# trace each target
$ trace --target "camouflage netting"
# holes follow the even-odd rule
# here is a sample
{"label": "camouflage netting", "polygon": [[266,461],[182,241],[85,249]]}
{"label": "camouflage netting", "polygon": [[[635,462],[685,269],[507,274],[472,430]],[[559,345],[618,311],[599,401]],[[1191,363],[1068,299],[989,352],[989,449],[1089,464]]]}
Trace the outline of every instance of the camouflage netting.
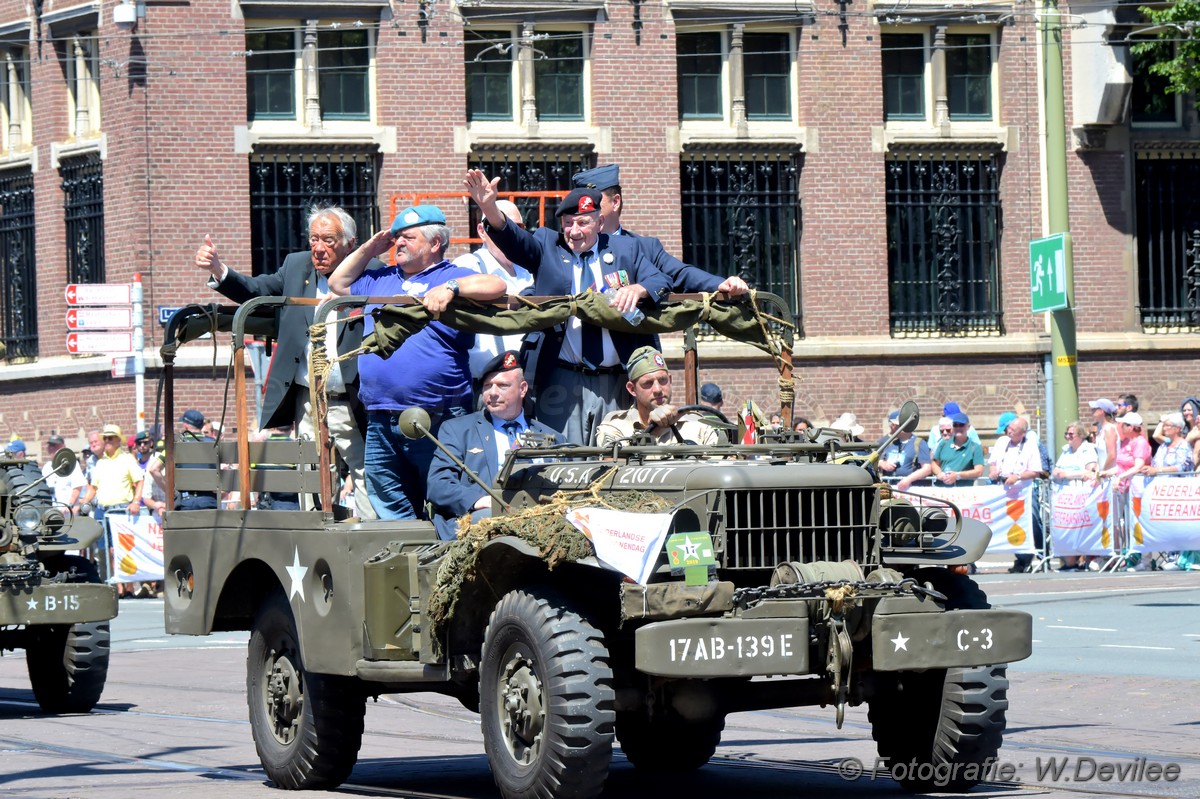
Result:
{"label": "camouflage netting", "polygon": [[[454,304],[438,316],[438,320],[453,328],[495,335],[506,335],[544,330],[564,322],[571,316],[612,331],[653,335],[684,330],[704,321],[729,339],[752,345],[773,356],[779,364],[782,349],[790,347],[790,335],[786,343],[768,331],[768,323],[791,327],[790,322],[764,314],[752,297],[748,302],[721,301],[705,293],[700,300],[669,301],[655,308],[646,308],[644,322],[633,327],[604,295],[592,292],[570,297],[548,298],[537,304],[518,297],[527,307],[512,309],[468,303]],[[416,305],[385,305],[373,311],[375,331],[364,338],[361,351],[342,356],[342,360],[362,353],[372,353],[387,358],[399,348],[405,339],[424,327],[431,318],[422,306]]]}
{"label": "camouflage netting", "polygon": [[660,514],[669,508],[669,503],[658,495],[640,491],[600,491],[613,473],[610,469],[596,479],[587,489],[555,492],[545,503],[513,513],[483,519],[472,525],[469,515],[460,519],[459,538],[448,547],[442,559],[426,611],[432,641],[439,641],[444,624],[452,617],[464,584],[476,576],[479,556],[487,541],[502,537],[513,537],[523,541],[538,551],[550,569],[594,555],[592,542],[565,519],[566,512],[580,507],[602,507],[615,510]]}

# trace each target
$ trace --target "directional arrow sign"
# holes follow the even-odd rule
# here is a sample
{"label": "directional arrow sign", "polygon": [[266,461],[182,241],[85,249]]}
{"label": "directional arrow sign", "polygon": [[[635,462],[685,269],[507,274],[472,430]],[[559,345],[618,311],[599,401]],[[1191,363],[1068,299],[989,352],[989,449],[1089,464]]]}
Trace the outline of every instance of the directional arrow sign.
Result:
{"label": "directional arrow sign", "polygon": [[131,354],[133,349],[133,339],[132,332],[72,332],[67,335],[66,340],[67,351],[72,354],[103,354],[122,355]]}
{"label": "directional arrow sign", "polygon": [[128,329],[132,327],[132,313],[130,308],[71,308],[67,310],[65,317],[66,326],[68,330],[116,329]]}
{"label": "directional arrow sign", "polygon": [[131,287],[127,284],[67,284],[65,294],[67,304],[72,306],[79,305],[114,305],[129,304],[131,300]]}

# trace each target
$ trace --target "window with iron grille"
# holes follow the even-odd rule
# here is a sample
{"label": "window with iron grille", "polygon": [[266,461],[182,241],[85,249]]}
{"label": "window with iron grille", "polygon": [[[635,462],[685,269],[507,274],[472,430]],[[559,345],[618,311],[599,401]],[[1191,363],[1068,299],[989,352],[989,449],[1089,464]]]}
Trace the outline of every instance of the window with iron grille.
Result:
{"label": "window with iron grille", "polygon": [[378,229],[380,216],[377,201],[378,157],[376,151],[353,148],[305,149],[267,148],[250,155],[251,257],[253,274],[257,275],[275,272],[288,254],[308,249],[307,215],[313,207],[331,205],[341,206],[356,221],[358,241],[363,242]]}
{"label": "window with iron grille", "polygon": [[1000,210],[999,189],[1000,153],[907,153],[892,153],[886,164],[887,233],[891,331],[894,336],[925,335],[977,335],[1002,333],[999,292]]}
{"label": "window with iron grille", "polygon": [[0,311],[3,315],[3,325],[0,357],[10,361],[32,359],[38,356],[36,269],[36,256],[34,236],[34,187],[32,171],[27,167],[0,172]]}
{"label": "window with iron grille", "polygon": [[1142,325],[1150,331],[1179,330],[1189,332],[1200,330],[1200,198],[1195,189],[1200,183],[1200,151],[1178,151],[1138,152],[1135,162],[1135,198],[1138,256],[1139,307]]}
{"label": "window with iron grille", "polygon": [[61,187],[64,194],[68,283],[105,283],[103,167],[99,154],[93,153],[84,156],[64,159],[60,162]]}
{"label": "window with iron grille", "polygon": [[[575,173],[596,166],[592,149],[510,150],[482,151],[471,154],[468,169],[481,169],[489,178],[500,177],[499,192],[567,192],[572,189],[571,176]],[[515,199],[529,230],[537,229],[539,223],[539,200],[535,197]],[[473,202],[470,207],[470,229],[474,232],[476,224],[481,220],[477,206]],[[546,226],[555,227],[553,213],[556,203],[550,200],[547,205]]]}
{"label": "window with iron grille", "polygon": [[802,154],[785,152],[744,153],[723,151],[684,152],[681,161],[682,260],[718,275],[740,275],[751,287],[781,296],[799,316],[799,270],[800,206],[798,185]]}

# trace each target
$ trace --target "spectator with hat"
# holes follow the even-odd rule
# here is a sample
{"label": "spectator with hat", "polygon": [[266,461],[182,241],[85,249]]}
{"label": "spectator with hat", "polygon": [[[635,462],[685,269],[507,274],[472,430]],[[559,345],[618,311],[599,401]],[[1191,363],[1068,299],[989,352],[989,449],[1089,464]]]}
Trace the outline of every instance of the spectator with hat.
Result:
{"label": "spectator with hat", "polygon": [[723,401],[723,393],[721,389],[717,384],[710,382],[706,382],[701,387],[699,393],[699,399],[700,403],[713,408],[718,411],[722,411]]}
{"label": "spectator with hat", "polygon": [[5,456],[10,459],[20,459],[22,460],[27,458],[27,452],[25,443],[21,439],[13,438],[6,446],[4,452]]}
{"label": "spectator with hat", "polygon": [[[563,442],[561,435],[537,421],[525,417],[524,402],[529,389],[516,350],[499,353],[483,369],[481,395],[483,410],[445,421],[439,433],[439,440],[485,484],[493,486],[510,450],[520,446],[521,437],[530,432],[553,436],[558,444]],[[457,536],[457,519],[470,513],[473,522],[492,514],[492,500],[490,495],[440,449],[434,454],[429,479],[428,497],[435,526],[441,539],[452,540]]]}
{"label": "spectator with hat", "polygon": [[[207,420],[202,413],[194,409],[189,409],[182,414],[178,421],[182,427],[178,440],[186,442],[190,441],[216,444],[216,438],[203,432]],[[214,492],[182,491],[176,490],[174,510],[205,510],[219,507],[218,495]],[[160,472],[163,468],[162,459],[152,459],[150,468]],[[176,468],[206,468],[201,464],[181,464]],[[153,472],[150,479],[155,479]]]}
{"label": "spectator with hat", "polygon": [[[423,407],[429,414],[434,435],[444,420],[469,412],[472,401],[468,353],[476,341],[473,333],[453,329],[436,320],[438,315],[459,297],[490,302],[505,295],[507,288],[503,279],[452,264],[444,257],[450,242],[450,231],[442,210],[429,204],[401,209],[388,229],[381,230],[347,256],[329,277],[330,290],[339,295],[353,294],[379,296],[405,295],[420,298],[432,321],[406,340],[388,361],[373,354],[359,356],[360,396],[368,416],[365,455],[367,492],[380,519],[423,519],[427,481],[435,447],[428,439],[409,440],[400,430],[398,417],[408,407]],[[397,265],[380,269],[365,269],[394,245]],[[372,307],[367,307],[367,334],[373,331]]]}
{"label": "spectator with hat", "polygon": [[[334,206],[312,209],[308,216],[309,249],[289,254],[276,271],[249,278],[223,264],[210,235],[196,253],[195,265],[210,272],[209,287],[239,304],[257,297],[286,297],[324,300],[331,296],[328,278],[357,244],[355,220],[344,209]],[[279,334],[264,387],[260,427],[290,426],[295,421],[301,438],[316,439],[316,426],[312,418],[308,368],[311,345],[309,330],[314,320],[315,307],[304,305],[288,305],[279,310]],[[336,449],[349,466],[358,484],[362,485],[364,447],[359,418],[363,412],[359,401],[357,360],[351,359],[341,362],[333,361],[325,384],[328,398],[327,427]],[[327,326],[326,348],[329,353],[347,353],[361,345],[362,324],[357,321]],[[375,516],[364,489],[355,495],[359,516],[368,520]],[[385,268],[385,264],[377,260],[366,268]]]}
{"label": "spectator with hat", "polygon": [[135,434],[133,442],[133,453],[140,467],[144,470],[146,470],[154,454],[153,449],[154,439],[150,432],[146,430],[142,430]]}
{"label": "spectator with hat", "polygon": [[[959,404],[953,401],[944,403],[941,419],[930,429],[927,439],[931,453],[936,450],[939,443],[945,437],[941,435],[941,420],[950,418],[959,414],[966,415]],[[970,426],[967,432],[968,438],[982,447],[982,442],[975,428]]]}
{"label": "spectator with hat", "polygon": [[1110,400],[1106,398],[1101,398],[1088,403],[1092,411],[1092,417],[1095,428],[1095,441],[1098,457],[1098,469],[1101,474],[1115,466],[1119,445],[1119,431],[1114,419],[1116,411],[1116,405]]}
{"label": "spectator with hat", "polygon": [[[656,305],[671,292],[670,280],[648,261],[632,238],[602,234],[601,193],[593,189],[574,189],[560,202],[555,214],[562,232],[543,227],[532,233],[516,226],[496,207],[499,177],[491,180],[480,170],[469,170],[463,184],[482,211],[490,237],[511,260],[524,265],[535,274],[533,294],[545,296],[573,295],[612,288],[612,305],[623,314],[632,311],[643,301]],[[650,334],[615,332],[582,322],[573,315],[562,325],[544,332],[538,339],[539,350],[532,368],[539,416],[544,423],[562,433],[570,443],[588,444],[603,417],[624,404],[622,366],[638,348],[656,343]]]}
{"label": "spectator with hat", "polygon": [[633,407],[610,412],[596,429],[596,445],[604,447],[643,432],[649,435],[652,441],[659,444],[689,443],[713,446],[720,441],[717,429],[701,420],[700,411],[690,411],[681,418],[676,407],[672,402],[672,376],[661,353],[652,346],[638,348],[630,357],[626,367],[627,377],[626,390],[633,399]]}
{"label": "spectator with hat", "polygon": [[960,483],[968,484],[982,476],[985,462],[982,447],[978,440],[972,440],[968,432],[971,428],[969,417],[960,412],[948,417],[943,417],[939,429],[940,439],[931,456],[931,469],[936,481],[944,485],[953,486]]}
{"label": "spectator with hat", "polygon": [[615,236],[626,236],[636,241],[645,257],[671,281],[671,290],[678,293],[725,292],[732,296],[746,294],[750,289],[742,277],[735,275],[723,279],[704,270],[687,264],[667,253],[661,241],[657,238],[633,233],[621,225],[620,217],[624,207],[618,164],[612,163],[577,173],[572,176],[572,183],[576,188],[593,189],[600,192],[601,233]]}
{"label": "spectator with hat", "polygon": [[849,412],[844,412],[834,422],[829,425],[830,428],[848,433],[851,439],[855,441],[861,441],[861,437],[864,431],[863,427],[857,423],[856,414]]}
{"label": "spectator with hat", "polygon": [[[484,224],[480,222],[475,226],[484,246],[460,256],[451,263],[480,273],[494,275],[505,281],[508,295],[519,295],[532,286],[534,281],[533,275],[525,268],[512,262],[491,239]],[[475,344],[469,354],[470,368],[473,379],[481,379],[483,367],[490,363],[497,355],[506,350],[519,350],[523,340],[523,334],[497,335],[477,333]],[[525,223],[518,206],[509,200],[497,200],[497,206],[512,224],[524,229]]]}
{"label": "spectator with hat", "polygon": [[42,474],[46,479],[46,484],[53,489],[56,502],[62,504],[74,513],[78,513],[80,506],[80,498],[87,485],[83,472],[77,462],[68,476],[60,476],[53,470],[51,461],[54,455],[64,447],[65,441],[61,435],[54,433],[47,438],[47,461],[42,468]]}
{"label": "spectator with hat", "polygon": [[[915,482],[930,476],[932,472],[930,452],[926,441],[913,436],[911,430],[903,430],[898,433],[895,439],[882,450],[877,465],[881,477],[890,482],[894,482],[899,490],[906,490]],[[897,432],[899,425],[899,410],[891,412],[887,418],[889,433],[878,440],[876,446],[882,446],[888,437]]]}
{"label": "spectator with hat", "polygon": [[92,468],[83,502],[93,504],[93,517],[98,521],[102,521],[107,513],[126,513],[131,516],[137,516],[140,512],[140,499],[144,473],[133,456],[122,448],[123,437],[120,427],[114,424],[104,425],[101,433],[103,450]]}

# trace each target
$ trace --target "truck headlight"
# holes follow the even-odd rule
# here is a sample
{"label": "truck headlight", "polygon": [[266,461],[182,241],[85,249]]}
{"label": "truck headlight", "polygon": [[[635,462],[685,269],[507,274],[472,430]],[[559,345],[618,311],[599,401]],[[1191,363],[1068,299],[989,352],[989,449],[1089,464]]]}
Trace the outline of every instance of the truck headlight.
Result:
{"label": "truck headlight", "polygon": [[13,518],[16,525],[24,532],[35,532],[39,527],[41,520],[41,514],[38,509],[30,506],[25,506],[16,510]]}

